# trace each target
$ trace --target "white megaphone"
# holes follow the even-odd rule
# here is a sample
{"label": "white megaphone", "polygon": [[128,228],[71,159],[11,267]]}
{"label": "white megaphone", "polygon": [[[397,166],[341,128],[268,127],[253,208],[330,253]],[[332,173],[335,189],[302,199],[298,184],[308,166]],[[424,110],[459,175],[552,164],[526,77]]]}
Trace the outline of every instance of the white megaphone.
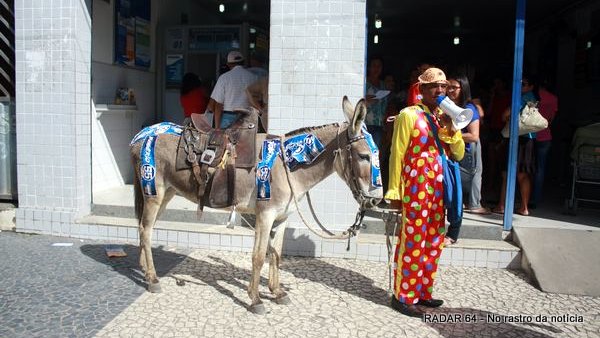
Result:
{"label": "white megaphone", "polygon": [[469,109],[462,108],[456,105],[451,99],[446,96],[438,96],[436,100],[439,106],[445,114],[450,115],[453,125],[456,130],[460,130],[464,128],[471,122],[473,115],[473,110]]}

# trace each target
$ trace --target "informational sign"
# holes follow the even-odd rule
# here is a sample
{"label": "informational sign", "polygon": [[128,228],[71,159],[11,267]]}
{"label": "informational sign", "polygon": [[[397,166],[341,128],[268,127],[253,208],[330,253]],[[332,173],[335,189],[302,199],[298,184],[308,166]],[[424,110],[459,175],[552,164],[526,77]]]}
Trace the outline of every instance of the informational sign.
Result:
{"label": "informational sign", "polygon": [[167,39],[166,44],[168,50],[178,51],[184,49],[184,32],[183,28],[172,28],[167,30],[167,34],[166,35]]}
{"label": "informational sign", "polygon": [[150,67],[151,60],[150,37],[150,21],[137,17],[135,20],[136,25],[135,34],[135,65],[139,67],[146,68]]}
{"label": "informational sign", "polygon": [[128,66],[134,66],[146,69],[150,67],[151,61],[150,41],[151,21],[150,0],[116,0],[115,5],[115,13],[116,18],[115,23],[115,63]]}
{"label": "informational sign", "polygon": [[166,88],[179,88],[181,84],[183,78],[184,68],[184,58],[182,54],[168,54],[166,57],[166,72],[165,70],[166,78]]}

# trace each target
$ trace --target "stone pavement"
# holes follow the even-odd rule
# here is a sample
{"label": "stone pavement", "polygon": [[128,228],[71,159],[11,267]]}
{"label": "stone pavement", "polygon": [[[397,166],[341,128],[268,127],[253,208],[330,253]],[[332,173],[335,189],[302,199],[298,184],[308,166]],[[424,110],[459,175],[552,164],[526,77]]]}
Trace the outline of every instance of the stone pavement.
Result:
{"label": "stone pavement", "polygon": [[[163,294],[151,294],[144,291],[137,266],[137,247],[122,244],[129,257],[107,259],[104,253],[105,242],[36,235],[29,235],[0,232],[0,337],[296,337],[600,337],[600,298],[543,293],[529,284],[523,273],[510,270],[463,267],[441,267],[435,295],[447,301],[444,306],[430,313],[429,322],[403,316],[389,308],[387,263],[330,258],[284,257],[281,279],[292,298],[292,305],[277,305],[271,300],[264,277],[260,288],[268,313],[259,317],[247,311],[248,298],[246,292],[251,266],[250,254],[199,249],[187,250],[165,247],[155,248],[154,255],[163,288]],[[51,245],[58,242],[74,244],[64,247]],[[181,287],[172,276],[187,281]],[[452,323],[444,322],[449,317],[453,319]],[[268,275],[265,267],[263,277]]]}

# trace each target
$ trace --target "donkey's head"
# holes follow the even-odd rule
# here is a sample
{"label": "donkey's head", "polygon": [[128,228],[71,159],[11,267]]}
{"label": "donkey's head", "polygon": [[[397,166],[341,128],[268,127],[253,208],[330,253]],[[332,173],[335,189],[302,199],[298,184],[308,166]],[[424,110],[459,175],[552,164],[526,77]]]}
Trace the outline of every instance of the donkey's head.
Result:
{"label": "donkey's head", "polygon": [[[364,101],[362,98],[354,108],[348,99],[345,95],[343,101],[343,110],[346,116],[347,124],[346,135],[339,135],[340,139],[340,147],[335,163],[336,172],[346,181],[352,191],[354,197],[362,208],[371,208],[377,205],[382,198],[383,194],[379,164],[379,151],[371,136],[367,131],[363,122],[367,113],[367,109]],[[344,144],[342,140],[346,140]]]}

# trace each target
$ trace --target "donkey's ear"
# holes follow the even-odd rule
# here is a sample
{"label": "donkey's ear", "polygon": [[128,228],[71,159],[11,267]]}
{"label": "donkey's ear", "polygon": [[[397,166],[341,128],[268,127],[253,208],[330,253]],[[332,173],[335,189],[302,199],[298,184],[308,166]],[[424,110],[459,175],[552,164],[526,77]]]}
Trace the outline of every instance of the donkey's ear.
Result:
{"label": "donkey's ear", "polygon": [[342,106],[344,114],[348,123],[350,123],[353,121],[354,109],[347,96],[344,96],[343,99]]}
{"label": "donkey's ear", "polygon": [[361,99],[357,104],[354,110],[353,117],[352,121],[351,121],[349,130],[352,137],[357,136],[360,134],[362,126],[366,116],[367,112],[367,108],[364,99]]}

